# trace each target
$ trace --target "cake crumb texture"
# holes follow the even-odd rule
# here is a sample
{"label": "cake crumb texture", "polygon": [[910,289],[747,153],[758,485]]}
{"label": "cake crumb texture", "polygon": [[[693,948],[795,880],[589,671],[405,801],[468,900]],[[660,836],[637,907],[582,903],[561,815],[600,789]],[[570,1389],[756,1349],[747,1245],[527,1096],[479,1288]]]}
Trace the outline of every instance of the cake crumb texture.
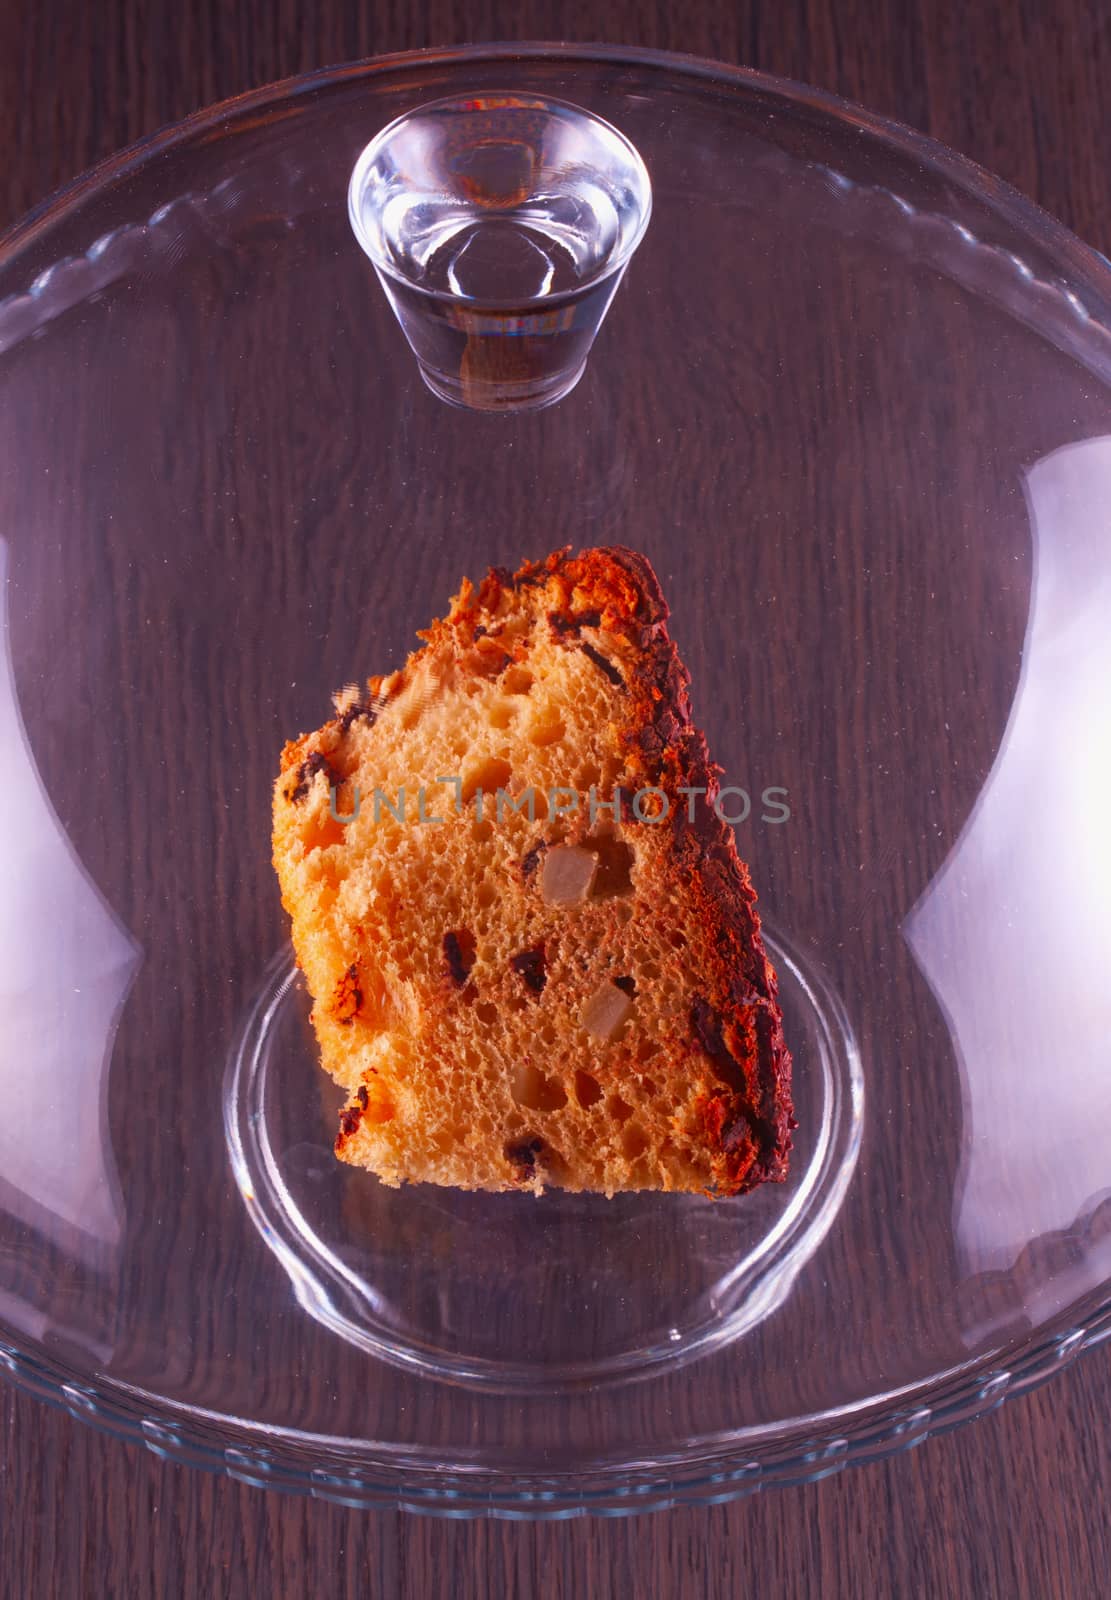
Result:
{"label": "cake crumb texture", "polygon": [[468,580],[401,669],[340,692],[330,721],[285,746],[273,801],[273,856],[325,1068],[348,1095],[335,1148],[340,1160],[373,1170],[385,1183],[428,1182],[482,1190],[678,1190],[728,1196],[786,1176],[794,1118],[776,980],[764,950],[753,889],[729,827],[712,808],[719,774],[690,715],[688,677],[666,627],[668,611],[649,561],[630,549],[611,546],[491,571],[476,589]]}

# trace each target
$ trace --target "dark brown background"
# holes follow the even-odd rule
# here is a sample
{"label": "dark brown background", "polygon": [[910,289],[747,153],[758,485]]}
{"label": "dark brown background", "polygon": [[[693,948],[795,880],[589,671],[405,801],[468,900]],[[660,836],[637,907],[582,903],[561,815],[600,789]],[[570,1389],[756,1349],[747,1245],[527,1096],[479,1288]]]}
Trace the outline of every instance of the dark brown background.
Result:
{"label": "dark brown background", "polygon": [[[270,1495],[182,1470],[99,1436],[23,1397],[0,1389],[0,1596],[327,1594],[578,1597],[715,1597],[728,1595],[1095,1596],[1106,1593],[1111,1544],[1106,1509],[1111,1490],[1105,1423],[1111,1399],[1111,1362],[1098,1352],[1031,1397],[967,1429],[885,1464],[722,1508],[611,1522],[579,1521],[561,1525],[459,1524],[363,1513]],[[1106,87],[1111,75],[1111,16],[1102,0],[996,0],[974,6],[935,0],[697,0],[690,4],[616,0],[605,12],[559,0],[436,0],[418,7],[399,0],[323,0],[317,5],[109,0],[94,9],[45,0],[33,7],[3,0],[0,19],[0,223],[7,223],[69,176],[156,126],[252,85],[328,63],[399,49],[504,38],[603,39],[713,55],[826,87],[926,130],[1006,177],[1104,251],[1111,252],[1111,175]]]}

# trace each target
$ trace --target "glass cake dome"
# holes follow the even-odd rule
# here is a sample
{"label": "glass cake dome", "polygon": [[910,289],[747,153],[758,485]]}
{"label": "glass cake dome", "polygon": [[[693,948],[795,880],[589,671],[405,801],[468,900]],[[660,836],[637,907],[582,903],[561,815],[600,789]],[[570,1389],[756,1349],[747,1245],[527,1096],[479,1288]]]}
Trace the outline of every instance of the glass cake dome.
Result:
{"label": "glass cake dome", "polygon": [[[353,1504],[523,1517],[619,1512],[730,1497],[902,1449],[1045,1378],[1111,1328],[1111,853],[1106,826],[1111,740],[1111,268],[1026,200],[931,141],[816,92],[710,63],[634,50],[519,45],[410,55],[324,72],[239,98],[131,148],[48,201],[0,241],[0,816],[0,1364],[21,1386],[171,1458]],[[561,547],[631,544],[653,563],[755,886],[781,988],[799,1124],[790,1180],[729,1201],[668,1194],[503,1196],[385,1187],[331,1155],[341,1097],[320,1071],[270,859],[270,799],[282,742],[325,721],[334,689],[397,666],[461,581]],[[559,171],[591,172],[584,125],[614,158],[612,256],[501,305],[446,278],[406,300],[402,257],[351,228],[348,183],[372,141],[446,103],[464,120],[522,108],[560,123]],[[404,201],[439,159],[425,134],[378,170]],[[542,394],[519,361],[544,360],[549,334],[573,335]]]}

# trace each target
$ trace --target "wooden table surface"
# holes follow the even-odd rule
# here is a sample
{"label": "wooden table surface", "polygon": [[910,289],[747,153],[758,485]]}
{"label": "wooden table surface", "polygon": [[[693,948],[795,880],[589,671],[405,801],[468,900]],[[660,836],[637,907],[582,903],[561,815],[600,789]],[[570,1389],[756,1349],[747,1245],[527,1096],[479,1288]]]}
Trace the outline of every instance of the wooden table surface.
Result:
{"label": "wooden table surface", "polygon": [[[722,1507],[614,1521],[578,1520],[567,1524],[457,1523],[361,1512],[274,1495],[188,1471],[101,1436],[19,1394],[0,1387],[0,1597],[306,1595],[606,1597],[826,1596],[1097,1596],[1109,1592],[1111,1477],[1105,1421],[1111,1401],[1111,1350],[1088,1355],[1050,1385],[971,1426],[885,1463]],[[1111,12],[1101,0],[781,0],[611,1],[604,13],[578,0],[435,0],[419,7],[393,0],[174,5],[162,0],[116,0],[86,9],[51,0],[20,7],[8,0],[0,12],[0,225],[9,222],[74,173],[159,125],[248,87],[329,63],[422,46],[512,38],[602,40],[710,55],[819,85],[925,130],[1010,180],[1101,250],[1111,253],[1111,174],[1106,86],[1111,68]]]}

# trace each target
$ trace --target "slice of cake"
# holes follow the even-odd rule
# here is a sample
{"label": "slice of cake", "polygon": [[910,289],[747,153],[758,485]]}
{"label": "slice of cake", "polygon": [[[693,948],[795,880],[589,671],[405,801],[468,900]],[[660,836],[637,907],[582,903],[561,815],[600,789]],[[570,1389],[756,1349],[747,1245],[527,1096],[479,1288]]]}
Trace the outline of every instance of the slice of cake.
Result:
{"label": "slice of cake", "polygon": [[325,1068],[349,1095],[335,1149],[341,1160],[370,1169],[388,1184],[419,1180],[470,1189],[679,1190],[729,1195],[786,1175],[791,1126],[790,1058],[783,1040],[775,977],[764,952],[752,888],[728,827],[713,808],[718,773],[689,714],[687,674],[666,629],[667,608],[648,560],[618,546],[491,571],[476,591],[468,581],[402,669],[337,695],[334,719],[285,747],[274,797],[274,858]]}

